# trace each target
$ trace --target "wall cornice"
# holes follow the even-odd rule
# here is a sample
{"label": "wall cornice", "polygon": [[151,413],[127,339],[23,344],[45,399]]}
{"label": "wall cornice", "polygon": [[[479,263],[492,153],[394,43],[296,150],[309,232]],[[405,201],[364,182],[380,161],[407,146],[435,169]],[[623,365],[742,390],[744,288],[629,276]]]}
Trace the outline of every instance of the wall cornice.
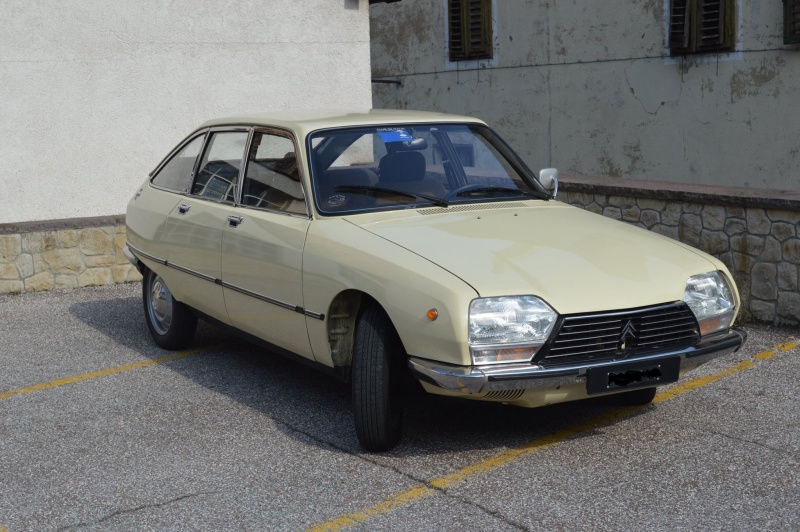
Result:
{"label": "wall cornice", "polygon": [[752,207],[781,210],[800,211],[800,192],[780,190],[688,184],[659,181],[650,181],[578,175],[567,173],[559,173],[559,190],[570,192],[622,196],[725,206]]}

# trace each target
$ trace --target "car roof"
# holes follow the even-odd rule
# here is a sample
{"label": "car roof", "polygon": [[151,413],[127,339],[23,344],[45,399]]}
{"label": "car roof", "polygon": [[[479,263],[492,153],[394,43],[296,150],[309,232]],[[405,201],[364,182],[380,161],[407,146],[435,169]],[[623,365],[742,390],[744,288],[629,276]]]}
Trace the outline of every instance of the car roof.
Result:
{"label": "car roof", "polygon": [[340,127],[414,123],[443,122],[462,123],[466,122],[484,124],[482,120],[471,117],[434,112],[404,110],[366,109],[364,110],[312,110],[284,111],[227,117],[210,120],[201,125],[199,129],[210,127],[236,125],[261,126],[269,126],[292,130],[298,135],[303,136],[315,130]]}

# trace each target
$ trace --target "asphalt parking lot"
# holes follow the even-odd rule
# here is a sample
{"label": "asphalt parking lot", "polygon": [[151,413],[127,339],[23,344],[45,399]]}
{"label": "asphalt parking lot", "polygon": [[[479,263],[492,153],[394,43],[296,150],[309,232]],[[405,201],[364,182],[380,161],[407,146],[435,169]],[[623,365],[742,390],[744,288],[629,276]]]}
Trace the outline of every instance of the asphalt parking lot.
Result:
{"label": "asphalt parking lot", "polygon": [[628,410],[606,399],[528,410],[499,405],[421,398],[406,411],[404,441],[392,452],[380,455],[360,452],[352,425],[348,388],[332,378],[241,341],[213,327],[202,325],[192,350],[171,354],[156,347],[149,337],[142,315],[139,284],[0,297],[0,531],[99,530],[305,530],[456,530],[649,529],[788,530],[800,527],[800,383],[800,330],[748,326],[749,342],[741,352],[705,366],[659,394],[654,405]]}

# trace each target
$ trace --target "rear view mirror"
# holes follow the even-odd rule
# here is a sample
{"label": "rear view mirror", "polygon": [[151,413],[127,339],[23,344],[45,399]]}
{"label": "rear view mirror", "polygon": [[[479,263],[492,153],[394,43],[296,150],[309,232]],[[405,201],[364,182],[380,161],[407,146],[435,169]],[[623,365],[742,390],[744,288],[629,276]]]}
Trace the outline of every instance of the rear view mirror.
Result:
{"label": "rear view mirror", "polygon": [[555,198],[558,191],[558,170],[555,168],[545,168],[540,170],[538,179],[541,184],[547,191],[551,193],[552,197]]}
{"label": "rear view mirror", "polygon": [[400,142],[387,142],[386,144],[388,152],[407,151],[411,150],[416,151],[420,151],[428,148],[428,143],[426,139],[421,137],[419,138],[413,138],[412,140]]}

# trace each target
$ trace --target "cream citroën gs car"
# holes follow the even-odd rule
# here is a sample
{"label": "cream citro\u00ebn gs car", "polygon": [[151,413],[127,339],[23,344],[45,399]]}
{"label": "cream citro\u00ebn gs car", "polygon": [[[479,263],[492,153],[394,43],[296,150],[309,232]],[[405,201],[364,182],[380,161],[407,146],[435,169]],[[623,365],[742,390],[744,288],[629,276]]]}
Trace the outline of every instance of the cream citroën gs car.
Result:
{"label": "cream citro\u00ebn gs car", "polygon": [[399,439],[404,394],[419,384],[429,393],[533,407],[615,393],[626,403],[647,403],[653,399],[656,386],[676,381],[684,371],[740,348],[747,335],[731,326],[740,306],[737,289],[726,267],[717,259],[671,239],[555,201],[558,175],[554,169],[541,170],[538,181],[520,158],[484,122],[469,117],[420,112],[374,110],[342,113],[304,112],[236,117],[209,121],[193,132],[162,161],[135,194],[127,209],[128,244],[124,252],[142,273],[145,320],[156,343],[166,349],[182,349],[192,341],[198,317],[227,326],[282,353],[301,356],[351,383],[356,434],[363,448],[374,451],[391,449]]}

